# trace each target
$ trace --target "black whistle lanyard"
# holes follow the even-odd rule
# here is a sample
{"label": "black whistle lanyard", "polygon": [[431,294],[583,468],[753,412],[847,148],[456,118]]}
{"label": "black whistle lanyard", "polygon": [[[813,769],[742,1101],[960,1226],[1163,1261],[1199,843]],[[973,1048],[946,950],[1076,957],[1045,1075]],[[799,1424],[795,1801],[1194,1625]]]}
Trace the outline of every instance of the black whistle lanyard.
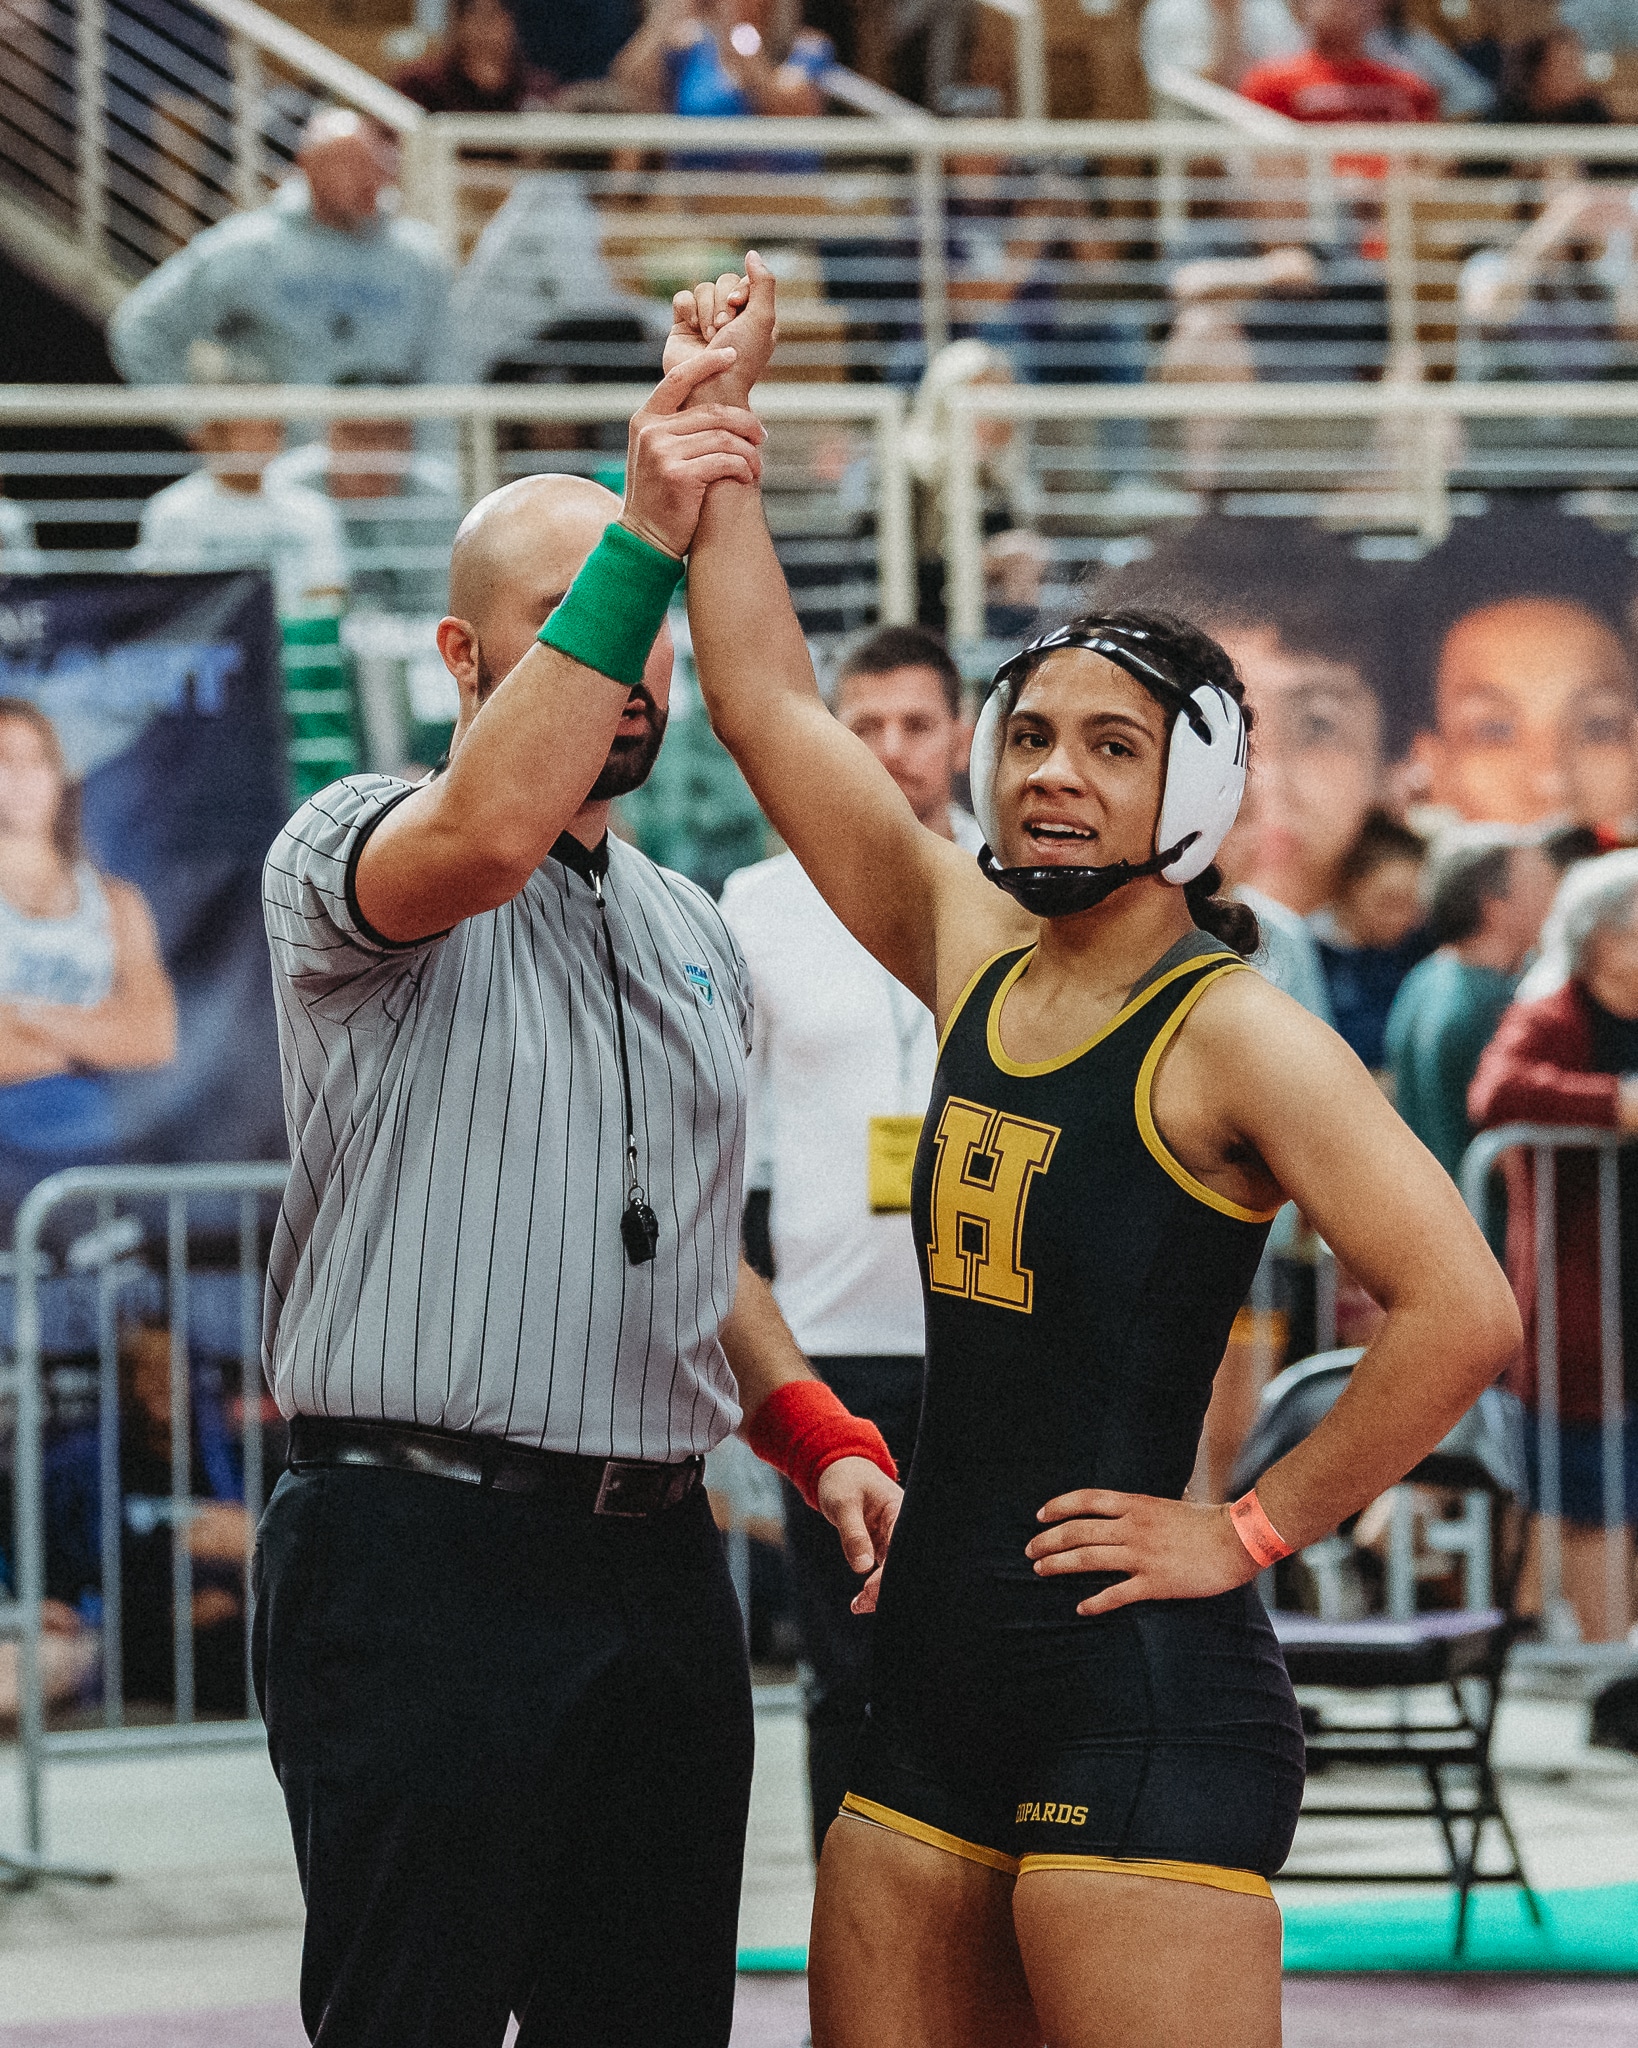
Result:
{"label": "black whistle lanyard", "polygon": [[606,944],[615,1018],[626,1133],[626,1201],[619,1225],[628,1262],[634,1266],[650,1262],[656,1258],[659,1234],[658,1220],[647,1199],[638,1171],[638,1154],[626,1026],[618,969],[600,869],[593,868],[589,873]]}

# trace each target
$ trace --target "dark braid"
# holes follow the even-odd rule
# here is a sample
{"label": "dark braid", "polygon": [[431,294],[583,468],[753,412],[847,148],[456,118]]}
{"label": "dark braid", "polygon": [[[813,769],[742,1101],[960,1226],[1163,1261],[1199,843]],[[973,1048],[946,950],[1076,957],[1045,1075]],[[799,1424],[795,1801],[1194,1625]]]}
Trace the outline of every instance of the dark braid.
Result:
{"label": "dark braid", "polygon": [[[1233,661],[1221,645],[1202,630],[1172,613],[1143,609],[1125,608],[1085,613],[1072,623],[1088,632],[1112,628],[1141,633],[1158,667],[1181,687],[1191,690],[1203,683],[1216,684],[1239,704],[1249,736],[1254,716]],[[1262,936],[1255,913],[1247,906],[1217,892],[1224,886],[1221,873],[1214,863],[1184,887],[1185,901],[1195,924],[1246,958],[1259,948]]]}
{"label": "dark braid", "polygon": [[1196,926],[1222,941],[1242,957],[1249,959],[1261,946],[1261,932],[1258,919],[1249,906],[1230,897],[1217,895],[1224,881],[1216,865],[1210,865],[1196,878],[1184,886],[1185,901]]}

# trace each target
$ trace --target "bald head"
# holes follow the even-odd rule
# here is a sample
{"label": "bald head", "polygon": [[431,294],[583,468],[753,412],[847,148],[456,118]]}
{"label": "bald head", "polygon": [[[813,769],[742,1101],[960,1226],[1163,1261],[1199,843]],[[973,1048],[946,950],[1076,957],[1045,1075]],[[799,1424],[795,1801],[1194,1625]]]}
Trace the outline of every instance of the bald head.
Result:
{"label": "bald head", "polygon": [[450,560],[450,611],[469,623],[482,638],[522,606],[538,627],[569,586],[609,522],[619,516],[622,502],[614,493],[589,479],[561,474],[523,477],[487,495],[470,510],[457,532]]}
{"label": "bald head", "polygon": [[314,215],[322,224],[351,233],[375,222],[381,193],[396,181],[397,151],[393,138],[377,124],[351,110],[331,107],[317,111],[304,129],[296,160],[307,181]]}
{"label": "bald head", "polygon": [[[622,506],[619,497],[592,481],[574,476],[544,475],[522,478],[486,496],[468,514],[457,532],[450,567],[450,615],[439,624],[439,648],[460,690],[462,709],[454,743],[457,747],[484,702],[534,647],[539,631]],[[668,627],[661,628],[590,801],[616,796],[638,786],[651,767],[665,729],[674,651]]]}

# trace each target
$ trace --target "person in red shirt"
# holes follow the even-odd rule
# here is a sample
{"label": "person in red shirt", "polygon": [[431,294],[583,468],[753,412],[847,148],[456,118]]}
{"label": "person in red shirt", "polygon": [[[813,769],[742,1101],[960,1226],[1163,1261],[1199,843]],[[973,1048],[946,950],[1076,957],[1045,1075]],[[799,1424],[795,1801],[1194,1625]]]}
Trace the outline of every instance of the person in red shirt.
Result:
{"label": "person in red shirt", "polygon": [[1380,23],[1380,0],[1298,0],[1295,12],[1311,43],[1305,54],[1258,64],[1243,76],[1237,89],[1243,96],[1284,116],[1302,122],[1402,123],[1438,120],[1440,100],[1435,89],[1411,71],[1380,62],[1365,54],[1365,41]]}
{"label": "person in red shirt", "polygon": [[[1307,123],[1397,123],[1438,121],[1440,108],[1438,92],[1413,72],[1380,62],[1366,54],[1365,41],[1381,24],[1381,0],[1298,0],[1294,10],[1311,48],[1300,56],[1258,64],[1243,76],[1237,89],[1243,96],[1292,120]],[[1358,199],[1356,216],[1361,226],[1357,252],[1371,263],[1383,261],[1387,246],[1375,222],[1376,202]],[[1333,158],[1332,171],[1340,179],[1380,180],[1387,176],[1387,160],[1379,155],[1346,154]],[[1304,167],[1297,162],[1283,175],[1300,180]],[[1280,176],[1270,163],[1263,176]]]}

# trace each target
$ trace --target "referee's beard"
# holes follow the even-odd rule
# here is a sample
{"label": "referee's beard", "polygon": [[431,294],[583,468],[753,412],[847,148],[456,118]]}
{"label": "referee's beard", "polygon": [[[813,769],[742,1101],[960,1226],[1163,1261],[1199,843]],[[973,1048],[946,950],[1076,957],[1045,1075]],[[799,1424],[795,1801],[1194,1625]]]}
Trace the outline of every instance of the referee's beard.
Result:
{"label": "referee's beard", "polygon": [[[632,792],[646,781],[658,756],[667,728],[668,712],[660,709],[645,684],[640,682],[631,688],[627,710],[642,719],[642,731],[617,735],[585,801],[607,801]],[[481,706],[488,698],[497,682],[480,648],[478,654],[478,701]]]}

